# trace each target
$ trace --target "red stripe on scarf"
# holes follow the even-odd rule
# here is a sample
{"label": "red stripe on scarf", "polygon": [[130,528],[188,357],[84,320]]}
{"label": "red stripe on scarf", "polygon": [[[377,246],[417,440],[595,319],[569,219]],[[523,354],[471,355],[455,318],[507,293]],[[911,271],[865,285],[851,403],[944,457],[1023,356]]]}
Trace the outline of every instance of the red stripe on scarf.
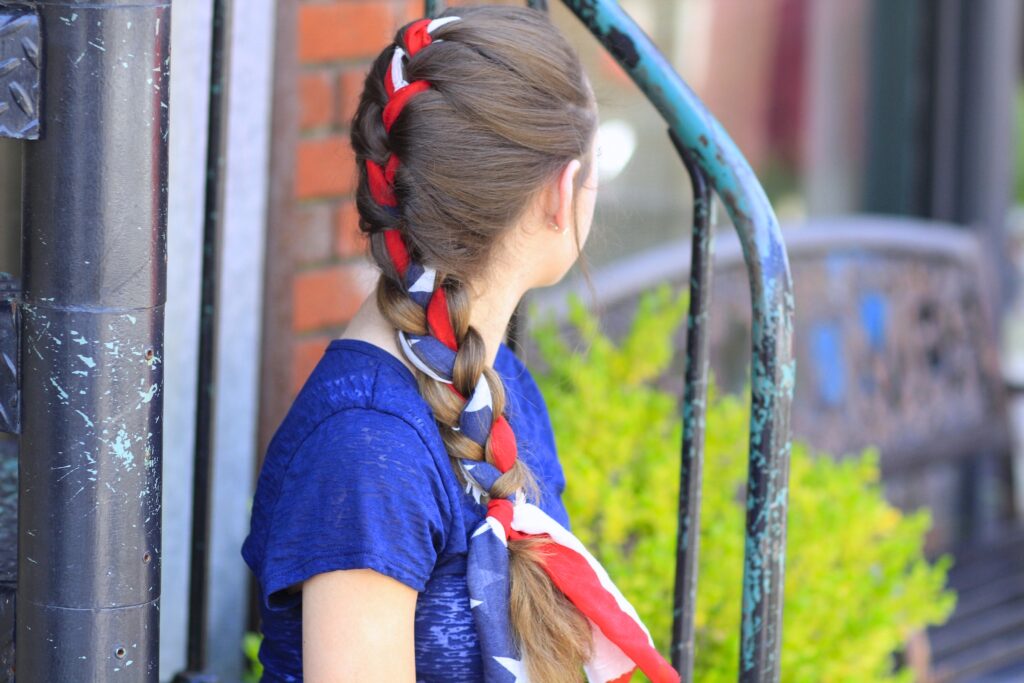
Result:
{"label": "red stripe on scarf", "polygon": [[[516,437],[504,415],[500,415],[493,424],[489,439],[493,464],[503,473],[509,471],[515,464],[518,455]],[[446,384],[450,391],[465,401],[466,397],[452,384]]]}
{"label": "red stripe on scarf", "polygon": [[427,320],[429,329],[435,337],[453,351],[457,351],[458,347],[454,331],[451,325],[448,305],[445,291],[439,284],[430,298],[427,309]]}
{"label": "red stripe on scarf", "polygon": [[585,557],[571,549],[557,543],[547,534],[530,535],[512,529],[513,503],[507,499],[492,499],[488,504],[488,515],[501,523],[509,539],[546,538],[549,542],[543,549],[543,568],[559,590],[647,675],[653,683],[679,683],[680,676],[650,643],[648,635],[634,618],[620,608],[614,596],[602,586],[599,578]]}
{"label": "red stripe on scarf", "polygon": [[410,257],[399,229],[388,229],[384,231],[385,244],[392,262],[401,277],[404,278],[410,262]]}
{"label": "red stripe on scarf", "polygon": [[432,38],[427,29],[431,21],[428,17],[414,22],[407,28],[404,34],[404,42],[407,53],[410,57],[416,54],[420,50],[428,45],[432,42]]}
{"label": "red stripe on scarf", "polygon": [[386,130],[388,133],[395,121],[401,113],[407,103],[411,98],[420,93],[430,89],[430,83],[426,81],[415,81],[395,92],[388,102],[383,111],[382,119]]}
{"label": "red stripe on scarf", "polygon": [[399,163],[397,156],[391,154],[384,168],[371,159],[366,160],[367,175],[371,194],[377,203],[386,206],[393,207],[397,206],[397,200],[394,191],[394,181]]}
{"label": "red stripe on scarf", "polygon": [[492,425],[489,441],[493,463],[502,473],[509,471],[515,464],[517,457],[517,443],[514,433],[504,415],[499,415],[498,419]]}

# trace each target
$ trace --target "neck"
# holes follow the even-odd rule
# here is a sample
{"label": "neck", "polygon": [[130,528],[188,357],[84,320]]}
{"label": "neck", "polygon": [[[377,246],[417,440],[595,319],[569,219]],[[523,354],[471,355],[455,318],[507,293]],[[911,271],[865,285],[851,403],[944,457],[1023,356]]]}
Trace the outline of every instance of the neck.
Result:
{"label": "neck", "polygon": [[[526,288],[510,282],[503,287],[488,283],[471,288],[470,300],[471,304],[470,323],[480,334],[487,350],[486,363],[492,367],[509,322]],[[375,295],[371,294],[364,302],[360,309],[347,326],[341,337],[363,339],[383,348],[399,359],[412,371],[413,367],[395,343],[394,330],[378,309]]]}
{"label": "neck", "polygon": [[480,333],[487,351],[487,364],[492,366],[513,314],[525,291],[512,282],[497,286],[489,284],[473,288],[471,298],[470,324]]}

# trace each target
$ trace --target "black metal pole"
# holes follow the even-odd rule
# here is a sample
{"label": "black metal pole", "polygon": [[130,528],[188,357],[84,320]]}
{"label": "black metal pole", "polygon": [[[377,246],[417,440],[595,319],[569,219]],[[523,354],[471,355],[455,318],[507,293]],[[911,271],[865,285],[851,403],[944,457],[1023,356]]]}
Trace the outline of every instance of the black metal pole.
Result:
{"label": "black metal pole", "polygon": [[708,323],[712,279],[711,256],[712,234],[710,225],[711,189],[705,175],[675,134],[670,131],[670,136],[690,176],[693,200],[692,242],[690,276],[690,288],[683,410],[683,438],[681,458],[677,555],[673,611],[672,663],[684,681],[692,680],[694,659],[694,618],[697,591],[701,493],[709,351]]}
{"label": "black metal pole", "polygon": [[16,675],[20,681],[157,681],[160,585],[163,323],[165,295],[170,3],[141,0],[121,2],[50,0],[34,4],[43,26],[43,114],[40,139],[24,144],[23,293],[21,303],[22,430],[19,475]]}
{"label": "black metal pole", "polygon": [[223,217],[227,129],[227,88],[229,76],[230,17],[231,7],[229,0],[213,0],[211,58],[206,165],[197,391],[193,483],[192,530],[187,656],[187,670],[178,674],[174,681],[181,683],[215,682],[216,677],[204,670],[207,663],[207,621],[209,572],[211,485],[213,462],[213,429],[216,389],[215,363],[216,343],[216,314],[218,299],[219,254]]}

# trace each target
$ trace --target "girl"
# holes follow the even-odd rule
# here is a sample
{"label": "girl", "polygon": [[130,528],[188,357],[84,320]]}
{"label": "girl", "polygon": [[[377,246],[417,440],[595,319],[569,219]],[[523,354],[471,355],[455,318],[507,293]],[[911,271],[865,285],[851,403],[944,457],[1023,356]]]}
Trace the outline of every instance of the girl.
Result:
{"label": "girl", "polygon": [[576,54],[543,13],[521,7],[475,7],[405,26],[372,65],[350,132],[360,174],[357,196],[360,224],[382,277],[341,338],[330,345],[271,442],[257,485],[250,533],[241,551],[261,587],[264,681],[500,682],[560,683],[580,680],[583,669],[591,681],[627,681],[637,665],[655,681],[678,681],[675,671],[655,652],[645,629],[607,575],[572,535],[560,497],[565,485],[543,399],[526,368],[502,341],[512,313],[526,290],[558,282],[576,260],[589,232],[596,193],[594,146],[597,115],[594,97]]}

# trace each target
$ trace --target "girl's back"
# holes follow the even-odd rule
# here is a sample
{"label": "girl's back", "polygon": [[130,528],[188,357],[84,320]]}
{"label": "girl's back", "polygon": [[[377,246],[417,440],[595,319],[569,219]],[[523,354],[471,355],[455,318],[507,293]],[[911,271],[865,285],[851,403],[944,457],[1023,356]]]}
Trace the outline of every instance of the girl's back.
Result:
{"label": "girl's back", "polygon": [[[466,557],[469,536],[488,512],[478,497],[460,486],[429,409],[408,369],[396,357],[370,343],[354,339],[336,339],[330,345],[271,442],[257,485],[250,533],[241,552],[259,582],[263,639],[259,656],[268,682],[302,680],[302,595],[286,589],[320,572],[367,567],[421,590],[415,608],[415,662],[419,682],[474,683],[482,679],[481,660],[466,583]],[[520,455],[534,471],[541,488],[540,507],[568,527],[568,521],[560,497],[565,484],[543,399],[523,363],[503,343],[494,362],[509,395],[506,414],[519,440]]]}

